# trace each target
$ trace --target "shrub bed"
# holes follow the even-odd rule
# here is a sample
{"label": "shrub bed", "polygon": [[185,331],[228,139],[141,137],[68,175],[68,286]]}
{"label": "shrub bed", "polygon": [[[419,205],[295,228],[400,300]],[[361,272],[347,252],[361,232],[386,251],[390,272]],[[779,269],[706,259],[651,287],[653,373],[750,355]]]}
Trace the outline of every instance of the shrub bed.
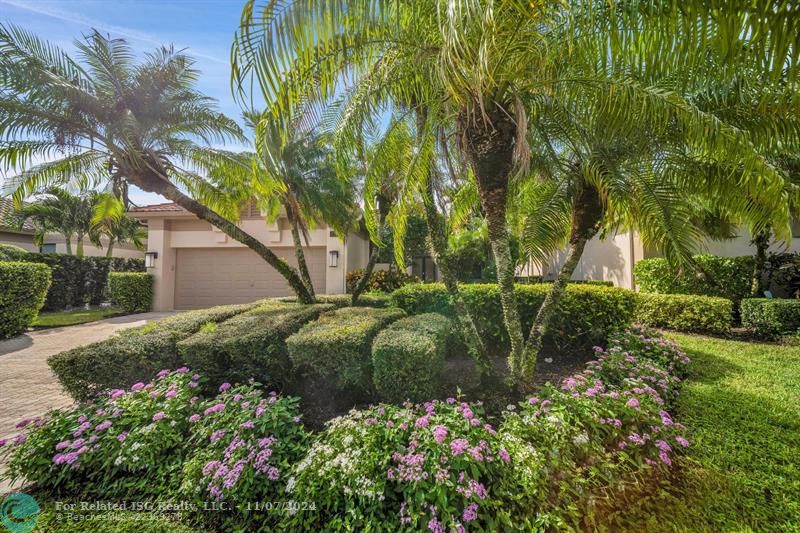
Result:
{"label": "shrub bed", "polygon": [[744,299],[741,303],[741,314],[742,326],[751,329],[758,337],[766,339],[773,339],[782,335],[795,334],[800,330],[800,299],[760,299]]}
{"label": "shrub bed", "polygon": [[[568,285],[563,298],[554,315],[546,340],[560,348],[577,349],[587,349],[596,344],[603,343],[610,333],[623,329],[631,323],[636,303],[636,294],[626,289],[588,284]],[[488,344],[509,345],[503,318],[498,285],[475,284],[460,286],[461,294],[472,315],[478,329]],[[392,293],[393,304],[411,314],[434,312],[454,317],[449,295],[442,283],[408,285]],[[523,329],[526,335],[537,312],[550,288],[548,284],[515,285],[516,294]]]}
{"label": "shrub bed", "polygon": [[141,272],[112,272],[108,274],[109,284],[109,290],[111,301],[128,313],[137,313],[150,311],[152,307],[153,291],[153,275]]}
{"label": "shrub bed", "polygon": [[49,269],[44,265],[38,265],[10,261],[0,263],[0,339],[8,338],[24,332],[33,322],[44,303],[46,294],[51,281],[51,275]]}
{"label": "shrub bed", "polygon": [[66,392],[79,401],[92,400],[109,389],[125,388],[139,381],[144,381],[160,369],[179,366],[176,343],[198,331],[204,324],[222,321],[252,308],[255,304],[213,307],[209,309],[181,313],[167,318],[152,322],[141,328],[125,331],[110,339],[63,352],[50,357],[48,363]]}
{"label": "shrub bed", "polygon": [[378,332],[389,324],[405,315],[403,311],[396,309],[379,309],[351,307],[324,314],[316,321],[308,324],[286,340],[291,362],[301,372],[323,380],[334,380],[335,386],[342,390],[355,389],[355,393],[371,391],[372,381],[371,347],[373,339]]}
{"label": "shrub bed", "polygon": [[688,332],[706,332],[724,334],[729,332],[733,319],[733,302],[724,298],[694,295],[642,293],[638,293],[635,321],[643,325],[655,327],[663,327]]}
{"label": "shrub bed", "polygon": [[277,303],[270,303],[234,317],[218,325],[214,323],[176,344],[180,361],[206,376],[210,385],[214,387],[223,382],[246,382],[252,379],[271,387],[283,387],[290,379],[290,364],[285,341],[288,336],[296,332],[306,323],[317,318],[323,312],[333,310],[333,306],[328,304],[304,305]]}
{"label": "shrub bed", "polygon": [[[389,307],[392,301],[391,296],[387,294],[370,293],[366,293],[359,296],[357,303],[357,307],[373,307],[380,308]],[[352,302],[352,296],[349,294],[331,294],[329,295],[316,295],[317,302],[323,304],[331,304],[338,308],[343,307],[350,307]],[[277,298],[274,300],[285,302],[296,302],[296,298],[292,296]]]}
{"label": "shrub bed", "polygon": [[451,320],[441,315],[433,313],[426,313],[401,319],[391,324],[377,335],[372,346],[373,378],[375,389],[382,399],[393,402],[401,402],[405,400],[418,401],[434,397],[443,365],[449,339],[452,333],[454,326]]}
{"label": "shrub bed", "polygon": [[[410,283],[419,282],[418,278],[401,271],[395,270],[390,271],[386,270],[374,270],[367,283],[365,290],[383,293],[390,293],[399,288]],[[364,273],[364,269],[357,269],[347,273],[346,280],[346,289],[348,293],[352,293]]]}

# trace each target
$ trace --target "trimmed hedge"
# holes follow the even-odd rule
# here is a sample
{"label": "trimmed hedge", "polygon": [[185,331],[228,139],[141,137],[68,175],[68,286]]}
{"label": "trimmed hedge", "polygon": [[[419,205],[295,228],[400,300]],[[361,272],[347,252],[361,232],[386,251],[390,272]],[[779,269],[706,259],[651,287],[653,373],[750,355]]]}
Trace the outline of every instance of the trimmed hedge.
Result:
{"label": "trimmed hedge", "polygon": [[270,302],[212,327],[201,328],[199,332],[178,343],[177,350],[181,362],[206,377],[209,385],[215,390],[219,384],[227,381],[231,383],[246,382],[251,379],[271,387],[282,388],[290,379],[290,363],[285,341],[288,336],[296,332],[306,323],[319,317],[321,313],[335,309],[331,304],[303,305]]}
{"label": "trimmed hedge", "polygon": [[440,373],[443,367],[449,338],[454,328],[452,321],[443,315],[432,313],[426,313],[401,319],[393,323],[379,333],[372,344],[373,381],[376,391],[382,399],[392,402],[401,402],[405,400],[418,401],[428,400],[435,396]]}
{"label": "trimmed hedge", "polygon": [[708,274],[711,279],[707,279],[696,271],[676,272],[664,258],[643,259],[634,265],[634,274],[640,291],[648,293],[703,295],[727,298],[736,304],[750,295],[752,274],[754,269],[754,260],[753,256],[725,257],[709,255],[695,255],[694,260],[702,270]]}
{"label": "trimmed hedge", "polygon": [[800,331],[800,299],[777,299],[754,298],[741,300],[741,318],[743,326],[753,330],[754,334],[765,339],[773,339],[786,334],[794,334]]}
{"label": "trimmed hedge", "polygon": [[[604,343],[610,333],[623,329],[631,323],[636,303],[636,294],[631,290],[592,284],[569,284],[556,312],[545,340],[560,348],[581,349]],[[479,331],[489,346],[494,345],[508,346],[508,339],[503,318],[499,288],[494,284],[460,285],[460,292],[472,316]],[[445,286],[439,283],[408,285],[392,293],[392,303],[410,314],[435,312],[452,318],[454,314]],[[532,284],[528,285],[516,285],[515,289],[523,330],[527,334],[537,312],[550,288],[550,284]]]}
{"label": "trimmed hedge", "polygon": [[[407,284],[415,282],[419,282],[419,279],[402,271],[396,270],[374,270],[371,275],[364,290],[385,293],[390,293],[399,288]],[[347,273],[346,280],[346,289],[348,293],[352,293],[364,273],[364,269],[357,269]]]}
{"label": "trimmed hedge", "polygon": [[[392,301],[390,295],[384,294],[367,293],[360,296],[357,302],[357,307],[371,307],[382,308],[389,307]],[[331,294],[329,295],[316,295],[316,299],[318,303],[331,304],[338,308],[351,306],[352,298],[351,294]],[[289,302],[297,302],[294,296],[275,298],[276,301]]]}
{"label": "trimmed hedge", "polygon": [[392,322],[405,316],[404,311],[397,309],[381,309],[354,307],[348,307],[324,314],[316,321],[308,324],[286,340],[291,362],[301,372],[327,381],[333,379],[338,390],[356,389],[356,392],[370,392],[372,383],[372,360],[371,353],[372,341],[379,331]]}
{"label": "trimmed hedge", "polygon": [[150,311],[152,307],[153,291],[153,275],[141,272],[112,272],[108,274],[109,284],[109,290],[111,301],[129,313],[145,312]]}
{"label": "trimmed hedge", "polygon": [[112,389],[126,388],[139,381],[145,381],[161,369],[180,366],[176,344],[196,332],[205,324],[222,321],[251,309],[257,304],[220,306],[208,309],[181,313],[164,319],[152,322],[142,327],[124,331],[112,338],[60,353],[50,357],[48,363],[66,392],[79,401],[91,400]]}
{"label": "trimmed hedge", "polygon": [[724,334],[729,332],[733,319],[733,301],[724,298],[696,295],[670,294],[639,293],[635,317],[635,321],[643,325],[668,328],[688,332],[706,332]]}
{"label": "trimmed hedge", "polygon": [[46,294],[51,282],[51,274],[48,266],[17,262],[0,262],[0,339],[8,338],[22,333],[31,325],[44,303]]}

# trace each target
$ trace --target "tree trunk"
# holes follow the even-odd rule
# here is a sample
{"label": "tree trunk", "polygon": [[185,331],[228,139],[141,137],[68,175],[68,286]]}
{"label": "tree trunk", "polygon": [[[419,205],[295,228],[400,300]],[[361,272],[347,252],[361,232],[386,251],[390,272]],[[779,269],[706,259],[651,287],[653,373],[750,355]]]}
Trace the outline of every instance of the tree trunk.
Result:
{"label": "tree trunk", "polygon": [[107,257],[113,257],[114,242],[114,238],[109,238],[109,242],[107,247],[106,256]]}
{"label": "tree trunk", "polygon": [[242,230],[237,225],[222,217],[217,213],[181,192],[178,188],[166,179],[153,172],[149,174],[128,174],[132,182],[143,190],[160,194],[203,220],[207,221],[230,237],[253,250],[284,277],[296,295],[299,302],[306,304],[314,303],[314,299],[299,276],[297,271],[276,255],[263,243]]}
{"label": "tree trunk", "polygon": [[84,250],[83,235],[79,234],[77,236],[76,252],[76,256],[79,257],[83,257],[84,255]]}
{"label": "tree trunk", "polygon": [[771,237],[771,230],[768,228],[755,234],[751,242],[756,246],[756,254],[754,260],[754,268],[751,285],[751,296],[756,297],[763,297],[763,293],[769,288],[764,280],[764,271],[766,266],[767,256],[767,252]]}
{"label": "tree trunk", "polygon": [[594,187],[583,185],[576,198],[573,207],[568,252],[565,260],[551,288],[540,307],[534,320],[526,344],[522,370],[523,378],[529,382],[533,379],[538,356],[541,350],[544,336],[546,334],[558,304],[564,293],[573,273],[579,262],[587,242],[596,235],[599,229],[603,214],[603,207],[597,191]]}
{"label": "tree trunk", "polygon": [[68,255],[72,255],[71,236],[72,235],[65,235],[65,240],[66,252]]}
{"label": "tree trunk", "polygon": [[288,216],[291,228],[291,232],[295,249],[295,253],[301,278],[312,298],[315,299],[315,294],[312,281],[308,269],[304,253],[296,216]]}
{"label": "tree trunk", "polygon": [[492,101],[482,112],[476,107],[470,112],[462,110],[458,117],[458,128],[461,134],[462,149],[475,175],[481,202],[487,222],[489,239],[495,259],[503,316],[511,347],[509,363],[513,381],[519,381],[524,345],[524,340],[514,288],[515,266],[512,262],[506,216],[506,207],[509,177],[514,167],[514,149],[516,134],[516,126],[512,119],[513,113]]}
{"label": "tree trunk", "polygon": [[366,288],[380,254],[380,248],[373,245],[368,261],[368,262],[362,275],[359,279],[354,288],[351,298],[351,306],[356,306],[359,298]]}

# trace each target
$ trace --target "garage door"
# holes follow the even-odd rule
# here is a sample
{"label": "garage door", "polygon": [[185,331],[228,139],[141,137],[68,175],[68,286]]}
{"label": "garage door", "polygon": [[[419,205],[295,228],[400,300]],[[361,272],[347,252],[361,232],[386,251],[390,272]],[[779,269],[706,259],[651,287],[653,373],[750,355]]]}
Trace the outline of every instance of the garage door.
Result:
{"label": "garage door", "polygon": [[[215,305],[251,302],[264,297],[287,296],[293,294],[283,277],[252,250],[238,248],[216,249],[199,248],[195,249],[177,249],[176,265],[175,308],[184,309],[208,307]],[[305,256],[316,293],[325,293],[325,247],[313,247],[305,249]],[[297,267],[294,249],[272,249],[279,257],[283,258],[292,266]]]}

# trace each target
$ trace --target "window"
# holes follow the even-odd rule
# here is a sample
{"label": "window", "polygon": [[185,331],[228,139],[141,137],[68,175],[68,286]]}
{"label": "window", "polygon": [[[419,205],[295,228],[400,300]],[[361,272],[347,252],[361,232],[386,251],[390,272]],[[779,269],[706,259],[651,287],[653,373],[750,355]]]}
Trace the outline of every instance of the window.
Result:
{"label": "window", "polygon": [[41,253],[56,253],[56,244],[54,243],[44,243],[41,247]]}

